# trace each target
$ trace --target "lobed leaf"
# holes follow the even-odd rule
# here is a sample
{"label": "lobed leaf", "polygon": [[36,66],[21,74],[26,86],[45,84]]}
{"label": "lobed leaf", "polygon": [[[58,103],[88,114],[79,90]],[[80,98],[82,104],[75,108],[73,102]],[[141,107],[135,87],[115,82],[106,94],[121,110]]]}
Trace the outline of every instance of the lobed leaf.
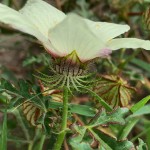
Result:
{"label": "lobed leaf", "polygon": [[125,119],[123,118],[124,116],[128,111],[128,109],[126,108],[118,108],[112,112],[106,112],[103,108],[101,112],[96,119],[93,120],[90,124],[90,126],[95,127],[101,125],[117,124],[123,124],[121,125],[125,124]]}

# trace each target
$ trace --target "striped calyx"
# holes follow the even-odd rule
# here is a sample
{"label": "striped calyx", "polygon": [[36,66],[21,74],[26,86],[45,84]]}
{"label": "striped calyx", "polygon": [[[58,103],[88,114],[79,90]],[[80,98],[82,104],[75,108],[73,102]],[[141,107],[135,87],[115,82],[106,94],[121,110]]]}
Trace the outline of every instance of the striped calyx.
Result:
{"label": "striped calyx", "polygon": [[76,51],[74,50],[73,52],[65,57],[59,58],[60,59],[55,59],[54,63],[54,67],[55,71],[59,74],[61,74],[69,76],[69,75],[72,76],[78,76],[86,74],[85,68],[86,66],[86,64],[83,64],[78,57]]}
{"label": "striped calyx", "polygon": [[92,82],[93,73],[89,73],[88,68],[89,62],[82,63],[78,57],[76,51],[73,51],[73,52],[65,57],[54,58],[53,67],[50,67],[51,73],[51,75],[49,76],[39,72],[39,75],[37,76],[36,77],[41,80],[42,80],[45,85],[52,88],[60,89],[64,87],[65,86],[67,86],[69,90],[75,89],[76,90],[80,90],[78,89],[82,86],[86,87],[90,85],[93,81]]}

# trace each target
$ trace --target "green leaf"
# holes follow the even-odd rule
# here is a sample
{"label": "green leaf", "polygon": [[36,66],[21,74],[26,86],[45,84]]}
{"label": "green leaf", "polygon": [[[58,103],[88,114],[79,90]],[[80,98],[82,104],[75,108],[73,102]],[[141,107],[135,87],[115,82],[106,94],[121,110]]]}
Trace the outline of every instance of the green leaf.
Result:
{"label": "green leaf", "polygon": [[104,100],[97,94],[89,89],[85,88],[81,87],[86,90],[94,97],[95,97],[96,100],[99,101],[100,104],[108,111],[112,111],[113,110],[111,106],[106,103],[105,100]]}
{"label": "green leaf", "polygon": [[99,149],[102,150],[114,150],[106,143],[108,142],[103,141],[101,137],[96,133],[98,132],[95,132],[90,128],[87,129],[90,131],[97,141],[99,141],[100,145]]}
{"label": "green leaf", "polygon": [[7,103],[7,97],[1,94],[0,95],[0,103]]}
{"label": "green leaf", "polygon": [[125,124],[124,116],[128,111],[128,109],[126,108],[119,108],[114,111],[112,112],[107,112],[103,109],[99,115],[98,115],[97,119],[95,119],[90,123],[90,127],[94,127],[96,126],[108,124],[108,125],[111,124],[123,124],[121,125]]}
{"label": "green leaf", "polygon": [[137,146],[137,150],[148,150],[148,148],[146,144],[146,143],[143,142],[143,140],[139,139],[139,146]]}
{"label": "green leaf", "polygon": [[25,58],[27,59],[23,61],[23,67],[25,67],[32,64],[37,62],[37,58],[34,56],[33,56],[29,58]]}
{"label": "green leaf", "polygon": [[134,113],[135,112],[142,108],[150,99],[150,95],[146,97],[141,100],[133,106],[132,106],[130,110]]}
{"label": "green leaf", "polygon": [[44,121],[42,125],[43,125],[44,132],[46,135],[50,135],[51,133],[50,120],[49,118],[51,115],[50,116],[51,112],[46,112],[48,113],[43,114],[43,120],[44,118],[43,122]]}
{"label": "green leaf", "polygon": [[91,117],[95,116],[96,112],[97,111],[93,108],[89,106],[85,105],[70,104],[69,109],[72,113],[76,113],[77,114]]}
{"label": "green leaf", "polygon": [[15,108],[21,105],[22,105],[22,104],[24,101],[24,99],[19,97],[15,97],[14,99],[13,97],[9,103],[8,110],[10,110],[10,111]]}
{"label": "green leaf", "polygon": [[150,73],[150,69],[148,68],[150,68],[150,64],[146,62],[142,61],[144,60],[136,59],[136,58],[131,61],[131,62],[141,68],[149,73]]}
{"label": "green leaf", "polygon": [[29,94],[30,88],[27,82],[23,80],[19,80],[19,84],[20,92],[19,94],[24,97],[27,98],[31,98],[31,94]]}
{"label": "green leaf", "polygon": [[[42,109],[43,109],[43,101],[45,100],[41,99],[44,97],[40,97],[41,94],[41,91],[39,91],[40,93],[36,93],[33,89],[27,82],[23,80],[19,80],[19,87],[17,88],[11,84],[11,83],[4,79],[1,79],[1,85],[2,89],[6,91],[8,93],[13,97],[10,102],[10,109],[14,107],[15,108],[20,106],[23,102],[28,101],[32,102],[38,107]],[[30,93],[30,90],[32,90],[35,92],[31,93]]]}
{"label": "green leaf", "polygon": [[17,92],[19,91],[14,88],[16,87],[13,87],[11,83],[4,79],[1,79],[1,85],[3,88],[3,90],[7,90],[13,93],[18,94],[20,94]]}
{"label": "green leaf", "polygon": [[58,109],[63,107],[63,103],[59,102],[50,101],[49,104],[48,109]]}
{"label": "green leaf", "polygon": [[122,140],[126,139],[129,134],[133,128],[137,123],[139,120],[138,116],[137,118],[131,118],[129,117],[126,122],[126,125],[123,126],[122,129],[121,128],[118,134],[118,139]]}
{"label": "green leaf", "polygon": [[86,132],[86,128],[82,127],[75,126],[74,129],[75,129],[77,133],[74,137],[69,140],[69,144],[70,144],[73,150],[92,150],[89,144],[84,141],[83,139]]}
{"label": "green leaf", "polygon": [[[71,104],[69,104],[69,110],[71,113],[75,113],[81,115],[91,117],[95,116],[96,112],[97,111],[93,108],[89,106],[85,105]],[[51,101],[49,102],[49,106],[48,110],[49,109],[51,108],[52,109],[58,109],[63,107],[63,103]]]}
{"label": "green leaf", "polygon": [[146,105],[144,106],[135,112],[134,111],[133,115],[130,115],[130,117],[134,117],[143,115],[150,114],[150,105]]}
{"label": "green leaf", "polygon": [[111,147],[112,150],[130,150],[134,148],[134,147],[133,143],[127,140],[120,141],[119,139],[119,141],[116,139],[111,137],[96,129],[94,130],[96,134],[97,132],[97,136],[98,134],[100,138],[101,137],[102,140],[110,147]]}
{"label": "green leaf", "polygon": [[0,139],[0,150],[7,150],[7,110],[5,110],[3,123],[1,136]]}
{"label": "green leaf", "polygon": [[31,56],[27,58],[23,61],[23,67],[31,65],[37,63],[41,63],[39,64],[43,63],[45,65],[43,66],[48,66],[50,64],[51,60],[50,56],[48,56],[45,54],[40,54],[36,56]]}

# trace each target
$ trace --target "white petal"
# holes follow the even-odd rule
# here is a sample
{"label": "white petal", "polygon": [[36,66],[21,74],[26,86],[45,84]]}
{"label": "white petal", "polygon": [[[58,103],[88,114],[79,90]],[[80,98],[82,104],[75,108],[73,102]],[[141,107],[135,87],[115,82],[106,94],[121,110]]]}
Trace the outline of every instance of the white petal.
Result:
{"label": "white petal", "polygon": [[121,39],[117,38],[119,39],[114,39],[109,41],[107,44],[109,48],[113,50],[117,50],[123,48],[132,48],[134,49],[138,48],[142,48],[146,50],[150,50],[150,41],[148,40],[144,40],[133,38],[119,38]]}
{"label": "white petal", "polygon": [[20,10],[20,12],[17,11],[6,6],[2,4],[0,4],[0,22],[8,24],[14,28],[23,32],[27,33],[36,37],[44,46],[47,50],[54,54],[56,54],[49,40],[48,39],[48,30],[53,27],[54,27],[55,24],[60,22],[65,16],[64,13],[61,12],[55,8],[45,2],[41,0],[28,0],[27,4]]}
{"label": "white petal", "polygon": [[64,56],[71,53],[71,52],[75,50],[77,53],[79,58],[83,61],[84,61],[97,57],[99,57],[100,53],[100,50],[105,47],[103,42],[99,39],[92,33],[90,29],[87,25],[85,21],[85,20],[78,16],[73,14],[70,14],[59,24],[49,32],[49,38],[52,44],[56,50],[58,50],[60,55],[63,56]]}
{"label": "white petal", "polygon": [[14,28],[24,32],[35,36],[39,36],[39,34],[37,30],[35,28],[26,17],[25,17],[21,14],[14,10],[2,4],[0,4],[0,22],[8,24]]}
{"label": "white petal", "polygon": [[28,1],[24,7],[20,10],[20,14],[21,13],[25,16],[33,23],[37,30],[39,30],[44,36],[48,37],[48,32],[50,28],[52,28],[61,21],[65,18],[65,14],[54,7],[50,5],[42,0],[28,0]]}
{"label": "white petal", "polygon": [[105,42],[106,42],[126,32],[131,28],[127,25],[121,25],[112,23],[102,22],[97,22],[91,21],[87,19],[86,20],[86,21],[88,25],[91,29],[94,34]]}

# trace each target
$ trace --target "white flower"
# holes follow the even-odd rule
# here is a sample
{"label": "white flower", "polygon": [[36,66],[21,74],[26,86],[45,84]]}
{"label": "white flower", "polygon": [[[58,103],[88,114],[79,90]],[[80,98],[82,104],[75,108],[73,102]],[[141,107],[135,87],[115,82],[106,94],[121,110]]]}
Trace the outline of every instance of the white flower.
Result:
{"label": "white flower", "polygon": [[118,36],[128,31],[131,28],[127,25],[120,25],[111,23],[101,22],[95,22],[85,19],[74,14],[65,15],[65,14],[42,0],[29,0],[26,4],[20,11],[16,11],[0,3],[0,22],[8,24],[14,28],[34,36],[43,44],[47,51],[53,55],[58,57],[62,57],[67,55],[76,50],[77,55],[82,62],[98,57],[102,57],[109,54],[112,50],[116,50],[122,48],[142,48],[150,51],[150,41],[148,41],[132,38],[115,38]]}

